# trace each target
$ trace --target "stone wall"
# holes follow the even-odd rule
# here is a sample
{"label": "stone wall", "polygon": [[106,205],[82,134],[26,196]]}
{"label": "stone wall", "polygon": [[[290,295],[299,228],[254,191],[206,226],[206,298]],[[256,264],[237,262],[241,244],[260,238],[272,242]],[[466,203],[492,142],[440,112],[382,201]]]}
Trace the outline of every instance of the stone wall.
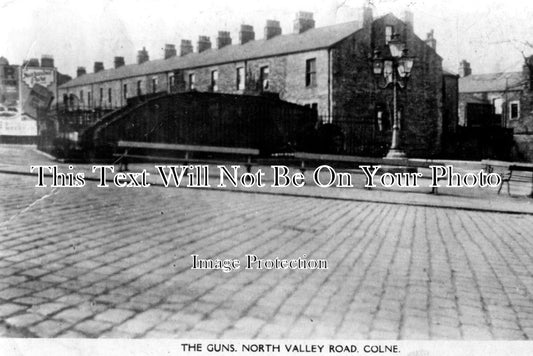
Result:
{"label": "stone wall", "polygon": [[359,118],[369,117],[377,121],[376,112],[379,107],[385,111],[384,115],[390,122],[380,130],[379,124],[375,136],[376,144],[389,146],[392,133],[392,87],[381,89],[382,80],[377,81],[373,74],[369,58],[373,52],[373,48],[381,50],[381,56],[388,54],[385,43],[385,26],[391,26],[401,35],[400,39],[406,43],[410,55],[415,57],[414,67],[405,89],[398,89],[397,101],[398,109],[403,112],[401,122],[402,146],[409,157],[433,157],[441,151],[442,121],[442,93],[443,83],[442,60],[436,52],[415,35],[402,21],[391,15],[387,15],[373,22],[371,35],[364,29],[346,39],[333,48],[332,59],[333,82],[332,91],[334,117]]}

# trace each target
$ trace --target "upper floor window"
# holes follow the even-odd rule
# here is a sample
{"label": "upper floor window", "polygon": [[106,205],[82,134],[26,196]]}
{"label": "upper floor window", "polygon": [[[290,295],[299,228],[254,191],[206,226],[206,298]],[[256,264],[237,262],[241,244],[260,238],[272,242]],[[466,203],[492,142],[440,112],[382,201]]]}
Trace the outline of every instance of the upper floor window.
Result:
{"label": "upper floor window", "polygon": [[91,92],[87,92],[87,105],[90,107],[92,103],[90,102],[92,101]]}
{"label": "upper floor window", "polygon": [[195,77],[195,73],[190,73],[189,76],[189,90],[194,90],[195,88],[195,81],[196,81]]}
{"label": "upper floor window", "polygon": [[104,90],[101,86],[100,91],[99,95],[100,93],[99,100],[100,104],[102,104],[104,99]]}
{"label": "upper floor window", "polygon": [[112,89],[110,88],[108,88],[108,103],[111,104],[112,104]]}
{"label": "upper floor window", "polygon": [[143,81],[139,80],[137,82],[137,96],[143,95],[142,94],[142,82]]}
{"label": "upper floor window", "polygon": [[79,95],[79,99],[82,103],[84,99],[84,94],[83,90],[80,90]]}
{"label": "upper floor window", "polygon": [[512,119],[519,119],[520,115],[520,102],[518,101],[511,101],[509,104],[509,118]]}
{"label": "upper floor window", "polygon": [[269,84],[269,67],[267,66],[265,66],[260,68],[260,77],[261,89],[264,90],[268,90],[270,85]]}
{"label": "upper floor window", "polygon": [[157,91],[158,83],[158,79],[157,77],[153,77],[152,80],[152,93],[156,93]]}
{"label": "upper floor window", "polygon": [[211,71],[211,87],[213,91],[218,91],[218,70],[215,70]]}
{"label": "upper floor window", "polygon": [[128,88],[127,84],[124,84],[123,87],[123,95],[124,99],[127,99],[128,97]]}
{"label": "upper floor window", "polygon": [[312,59],[308,59],[306,62],[306,74],[305,79],[306,87],[316,86],[316,59],[314,58]]}
{"label": "upper floor window", "polygon": [[236,86],[237,90],[244,90],[245,88],[245,76],[244,67],[239,67],[238,69],[237,67]]}
{"label": "upper floor window", "polygon": [[393,26],[386,26],[385,29],[385,41],[387,45],[392,39],[393,33]]}

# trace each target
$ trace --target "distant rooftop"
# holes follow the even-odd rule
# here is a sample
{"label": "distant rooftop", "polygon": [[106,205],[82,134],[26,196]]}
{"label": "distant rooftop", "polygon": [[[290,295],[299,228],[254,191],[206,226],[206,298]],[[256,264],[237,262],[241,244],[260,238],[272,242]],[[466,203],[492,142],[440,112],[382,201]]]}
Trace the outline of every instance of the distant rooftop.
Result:
{"label": "distant rooftop", "polygon": [[459,79],[459,92],[462,93],[485,92],[501,91],[520,90],[524,83],[523,72],[504,72],[502,73],[496,73],[473,75],[466,76]]}
{"label": "distant rooftop", "polygon": [[328,48],[361,29],[361,23],[356,21],[308,30],[300,34],[296,33],[277,36],[268,40],[264,39],[252,41],[242,44],[229,45],[219,49],[210,49],[200,53],[191,53],[187,55],[149,61],[141,64],[131,64],[116,68],[104,70],[97,73],[89,73],[76,78],[62,85],[61,88],[66,88],[123,78],[140,76],[171,71],[178,69],[183,69],[200,67],[273,56]]}

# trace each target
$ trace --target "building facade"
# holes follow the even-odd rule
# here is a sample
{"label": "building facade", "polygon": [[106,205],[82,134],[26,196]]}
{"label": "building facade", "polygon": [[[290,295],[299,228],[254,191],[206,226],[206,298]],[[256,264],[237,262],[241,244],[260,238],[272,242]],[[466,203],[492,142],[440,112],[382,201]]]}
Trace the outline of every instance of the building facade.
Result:
{"label": "building facade", "polygon": [[346,153],[359,153],[353,149],[359,142],[368,141],[386,151],[390,142],[391,125],[392,89],[380,89],[380,84],[373,75],[369,59],[375,50],[387,51],[387,44],[393,33],[398,33],[402,41],[406,43],[410,54],[416,58],[411,77],[405,89],[399,92],[398,105],[406,151],[409,156],[434,156],[440,152],[443,127],[443,81],[442,58],[436,53],[436,43],[431,32],[425,41],[414,34],[412,13],[407,12],[402,20],[390,14],[374,19],[371,9],[365,7],[362,18],[355,21],[316,29],[312,13],[301,12],[296,15],[293,33],[283,35],[278,21],[268,20],[264,30],[264,38],[257,40],[252,26],[242,24],[238,43],[234,44],[229,32],[219,31],[215,47],[207,36],[199,36],[197,51],[193,52],[191,40],[182,40],[179,51],[172,45],[166,45],[164,58],[150,61],[146,50],[139,51],[136,64],[125,65],[122,57],[116,57],[114,68],[106,70],[96,61],[93,73],[87,74],[84,67],[79,68],[77,77],[59,87],[59,99],[64,105],[76,108],[121,107],[127,104],[127,99],[136,96],[165,91],[204,91],[234,94],[276,94],[280,99],[315,109],[323,121],[339,125],[352,148]]}
{"label": "building facade", "polygon": [[15,142],[34,143],[38,135],[38,121],[44,119],[56,101],[59,85],[71,79],[70,77],[58,73],[54,65],[54,58],[44,54],[41,59],[35,58],[26,61],[21,65],[10,65],[7,59],[0,57],[0,140],[4,142]]}
{"label": "building facade", "polygon": [[470,65],[465,59],[460,63],[459,72],[460,76],[459,83],[459,124],[464,127],[493,127],[512,130],[514,142],[514,147],[510,147],[513,151],[512,159],[524,159],[533,162],[533,56],[525,59],[522,71],[484,74],[473,75]]}

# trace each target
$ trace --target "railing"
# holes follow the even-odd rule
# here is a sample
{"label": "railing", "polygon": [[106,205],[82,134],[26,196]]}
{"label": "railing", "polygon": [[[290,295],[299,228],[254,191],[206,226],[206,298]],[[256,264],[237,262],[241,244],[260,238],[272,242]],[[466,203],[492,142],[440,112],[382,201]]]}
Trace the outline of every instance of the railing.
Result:
{"label": "railing", "polygon": [[317,130],[321,139],[324,144],[316,152],[330,153],[377,157],[382,156],[386,153],[390,144],[391,130],[380,130],[375,119],[371,116],[356,115],[350,116],[319,116],[319,120],[317,124]]}

